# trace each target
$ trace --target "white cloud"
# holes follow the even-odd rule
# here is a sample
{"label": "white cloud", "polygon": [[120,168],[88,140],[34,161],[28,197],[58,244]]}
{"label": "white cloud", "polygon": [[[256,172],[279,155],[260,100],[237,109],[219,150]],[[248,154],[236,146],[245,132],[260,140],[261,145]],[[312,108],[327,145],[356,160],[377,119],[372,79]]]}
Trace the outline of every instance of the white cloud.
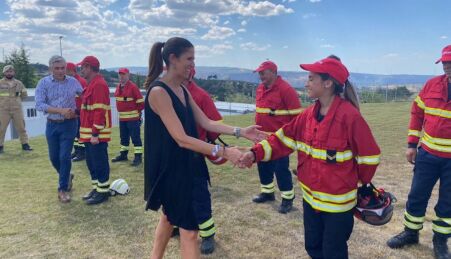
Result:
{"label": "white cloud", "polygon": [[237,30],[237,32],[242,33],[246,32],[246,29],[245,28],[241,28]]}
{"label": "white cloud", "polygon": [[227,25],[231,22],[228,20],[227,20],[222,24]]}
{"label": "white cloud", "polygon": [[383,58],[394,58],[399,57],[399,54],[397,53],[389,53],[385,55],[383,55]]}
{"label": "white cloud", "polygon": [[295,0],[284,0],[281,2],[285,3],[286,2],[291,3],[297,1]]}
{"label": "white cloud", "polygon": [[445,35],[444,35],[439,38],[441,39],[445,39],[449,38]]}
{"label": "white cloud", "polygon": [[320,45],[320,48],[326,48],[331,49],[335,48],[335,46],[330,44],[324,44]]}
{"label": "white cloud", "polygon": [[247,21],[245,20],[244,19],[241,23],[241,26],[246,26],[247,25]]}
{"label": "white cloud", "polygon": [[196,45],[195,49],[197,58],[198,57],[211,57],[217,55],[221,55],[225,53],[226,51],[234,49],[233,48],[233,46],[229,44],[217,44],[212,46],[200,45]]}
{"label": "white cloud", "polygon": [[203,35],[201,38],[205,40],[221,40],[227,38],[236,34],[234,30],[228,27],[223,27],[215,26],[211,28],[210,29],[207,33],[208,34]]}
{"label": "white cloud", "polygon": [[322,1],[320,0],[309,0],[309,2],[313,3],[317,3]]}
{"label": "white cloud", "polygon": [[272,46],[269,44],[265,44],[267,45],[260,46],[253,42],[247,42],[245,43],[240,44],[241,49],[245,50],[258,51],[262,51],[266,50]]}
{"label": "white cloud", "polygon": [[238,11],[238,13],[244,16],[275,16],[283,14],[291,13],[295,12],[290,8],[286,8],[285,6],[278,4],[277,5],[271,2],[267,1],[262,1],[258,2],[250,1],[248,5],[247,6],[243,5],[239,6]]}
{"label": "white cloud", "polygon": [[305,13],[307,14],[303,14],[302,17],[304,19],[308,19],[313,18],[317,16],[315,13]]}

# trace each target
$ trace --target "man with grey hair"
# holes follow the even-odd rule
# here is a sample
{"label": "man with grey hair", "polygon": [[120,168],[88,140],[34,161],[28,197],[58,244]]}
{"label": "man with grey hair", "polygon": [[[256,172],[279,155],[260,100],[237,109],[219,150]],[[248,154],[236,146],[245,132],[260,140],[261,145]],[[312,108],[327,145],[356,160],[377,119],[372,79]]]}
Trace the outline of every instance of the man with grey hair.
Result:
{"label": "man with grey hair", "polygon": [[3,147],[6,131],[10,121],[12,120],[13,124],[19,135],[23,150],[28,151],[32,150],[28,143],[28,137],[25,129],[25,125],[22,107],[22,100],[27,97],[27,92],[25,87],[22,82],[14,78],[15,74],[15,68],[11,65],[7,65],[3,67],[3,73],[4,77],[0,81],[0,153],[3,153]]}
{"label": "man with grey hair", "polygon": [[39,81],[36,90],[35,98],[36,102],[36,109],[43,112],[47,115],[46,136],[49,152],[49,159],[59,175],[58,196],[59,200],[63,203],[70,202],[71,198],[69,192],[71,192],[73,175],[70,174],[71,168],[71,153],[73,141],[76,135],[77,126],[78,127],[76,118],[79,113],[76,107],[75,99],[76,95],[80,95],[83,91],[79,82],[74,78],[66,75],[66,62],[64,58],[60,56],[52,56],[49,61],[49,67],[50,75],[43,78]]}

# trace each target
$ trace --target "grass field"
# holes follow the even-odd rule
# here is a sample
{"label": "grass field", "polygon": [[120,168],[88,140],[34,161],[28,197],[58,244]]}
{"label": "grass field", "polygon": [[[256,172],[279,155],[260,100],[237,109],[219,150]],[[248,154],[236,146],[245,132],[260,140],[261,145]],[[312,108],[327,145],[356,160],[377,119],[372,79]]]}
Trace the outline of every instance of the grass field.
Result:
{"label": "grass field", "polygon": [[[5,143],[5,153],[0,156],[0,258],[148,258],[151,249],[154,229],[158,219],[159,213],[144,211],[143,190],[143,168],[132,169],[127,163],[111,164],[111,179],[125,178],[131,187],[131,193],[127,196],[111,198],[107,203],[91,207],[84,204],[80,197],[91,188],[88,172],[84,162],[73,163],[74,180],[73,201],[68,204],[60,204],[57,199],[57,176],[48,159],[45,137],[31,139],[32,153],[22,153],[16,140]],[[246,170],[239,170],[228,165],[222,166],[209,165],[211,174],[214,217],[218,231],[216,236],[217,248],[214,254],[205,258],[308,258],[304,248],[304,240],[300,189],[296,186],[295,210],[287,215],[281,215],[276,210],[281,198],[277,191],[277,202],[261,205],[252,204],[251,197],[259,192],[259,182],[256,167]],[[364,104],[362,110],[382,150],[382,160],[374,182],[395,194],[398,199],[393,220],[386,226],[374,227],[356,221],[349,248],[351,258],[433,258],[431,220],[434,215],[433,208],[437,199],[437,193],[435,189],[428,209],[425,226],[420,237],[420,245],[406,249],[392,250],[385,246],[386,239],[402,230],[402,215],[412,176],[412,168],[406,161],[404,155],[410,104],[406,103]],[[252,123],[253,115],[225,117],[225,123],[244,126]],[[179,239],[172,239],[167,249],[165,258],[179,258]],[[109,150],[111,158],[119,149],[119,136],[116,128]],[[230,143],[245,146],[251,143],[229,137],[225,139]],[[291,161],[292,168],[296,167],[296,159],[293,155]]]}

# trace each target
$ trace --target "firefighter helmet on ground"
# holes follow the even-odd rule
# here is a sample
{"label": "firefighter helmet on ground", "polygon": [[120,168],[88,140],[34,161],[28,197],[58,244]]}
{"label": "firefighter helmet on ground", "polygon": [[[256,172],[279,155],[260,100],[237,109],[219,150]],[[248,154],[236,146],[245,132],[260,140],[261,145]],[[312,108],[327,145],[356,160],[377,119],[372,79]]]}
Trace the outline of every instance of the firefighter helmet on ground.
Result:
{"label": "firefighter helmet on ground", "polygon": [[383,225],[387,223],[391,220],[393,213],[393,204],[396,200],[395,196],[381,188],[375,188],[373,184],[369,183],[369,184],[361,186],[358,190],[357,204],[354,211],[354,216],[359,219],[369,224],[378,226]]}

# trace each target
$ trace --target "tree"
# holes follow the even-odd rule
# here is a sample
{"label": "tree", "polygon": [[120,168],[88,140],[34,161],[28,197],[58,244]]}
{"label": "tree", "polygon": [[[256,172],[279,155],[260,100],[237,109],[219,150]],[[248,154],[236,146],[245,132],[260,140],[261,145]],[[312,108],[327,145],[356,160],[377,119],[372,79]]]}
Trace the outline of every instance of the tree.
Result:
{"label": "tree", "polygon": [[26,88],[30,88],[35,87],[36,83],[34,76],[34,72],[29,60],[29,55],[23,44],[22,44],[19,50],[16,49],[12,51],[10,55],[5,58],[5,65],[13,65],[15,70],[15,78],[19,80],[24,84]]}

